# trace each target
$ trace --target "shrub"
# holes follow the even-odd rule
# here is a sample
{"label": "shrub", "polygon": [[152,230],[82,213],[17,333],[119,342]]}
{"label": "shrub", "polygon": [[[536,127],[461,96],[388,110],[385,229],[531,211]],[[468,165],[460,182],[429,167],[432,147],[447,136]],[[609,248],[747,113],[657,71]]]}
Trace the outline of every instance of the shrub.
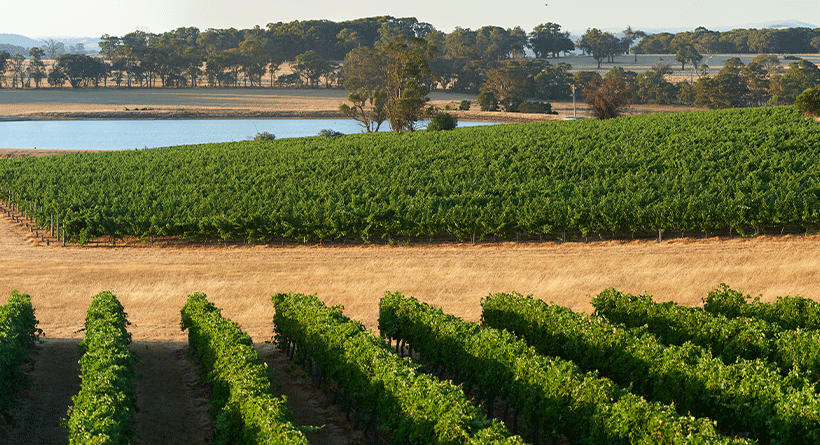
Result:
{"label": "shrub", "polygon": [[496,98],[494,93],[490,91],[482,91],[478,96],[478,102],[480,106],[481,111],[496,111],[498,108],[498,102]]}
{"label": "shrub", "polygon": [[518,107],[518,112],[523,113],[535,113],[552,114],[551,104],[542,102],[530,102],[526,101],[521,103]]}
{"label": "shrub", "polygon": [[514,96],[508,96],[499,101],[505,112],[517,112],[519,106],[522,102],[521,99]]}
{"label": "shrub", "polygon": [[261,132],[260,134],[258,131],[253,140],[256,141],[270,141],[275,140],[275,135],[271,133],[267,132]]}
{"label": "shrub", "polygon": [[807,117],[820,117],[820,87],[815,87],[807,89],[797,97],[795,104],[798,110]]}
{"label": "shrub", "polygon": [[459,105],[459,110],[464,111],[469,111],[471,106],[471,101],[467,100],[462,100]]}
{"label": "shrub", "polygon": [[318,134],[318,136],[325,137],[337,137],[342,136],[345,134],[331,129],[322,129]]}
{"label": "shrub", "polygon": [[437,112],[434,116],[426,129],[431,131],[454,130],[457,126],[457,118],[449,113],[441,112]]}

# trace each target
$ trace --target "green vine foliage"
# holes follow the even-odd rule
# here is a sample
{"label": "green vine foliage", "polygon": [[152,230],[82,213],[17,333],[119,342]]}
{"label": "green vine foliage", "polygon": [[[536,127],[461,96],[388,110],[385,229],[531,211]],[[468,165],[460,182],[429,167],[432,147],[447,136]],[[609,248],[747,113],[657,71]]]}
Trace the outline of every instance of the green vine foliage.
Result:
{"label": "green vine foliage", "polygon": [[482,320],[485,325],[514,332],[545,356],[558,356],[572,361],[585,370],[595,370],[653,401],[674,404],[679,413],[711,418],[723,433],[752,437],[763,443],[814,443],[820,439],[820,396],[816,393],[815,386],[804,372],[794,370],[783,377],[775,364],[759,360],[740,360],[728,366],[704,348],[688,343],[681,346],[666,346],[644,328],[627,329],[622,325],[611,323],[600,317],[576,313],[567,308],[517,294],[494,293],[482,301]]}
{"label": "green vine foliage", "polygon": [[584,374],[574,363],[557,358],[541,356],[524,342],[508,331],[481,327],[444,313],[439,309],[395,293],[387,293],[380,303],[379,327],[387,337],[404,341],[426,361],[435,367],[443,366],[469,387],[476,386],[489,408],[497,396],[507,402],[526,419],[526,426],[537,444],[539,430],[550,436],[565,435],[571,443],[588,444],[607,444],[739,443],[747,442],[720,436],[711,420],[678,415],[671,406],[649,402],[622,389],[609,380],[599,377],[596,373]]}
{"label": "green vine foliage", "polygon": [[251,338],[235,323],[221,316],[221,311],[208,301],[205,294],[197,293],[188,296],[187,301],[181,312],[181,328],[188,331],[189,344],[201,363],[213,391],[213,412],[215,425],[214,444],[271,445],[296,445],[309,443],[301,430],[292,423],[292,416],[285,401],[274,397],[271,393],[267,367],[253,347]]}
{"label": "green vine foliage", "polygon": [[5,305],[0,305],[0,419],[8,423],[15,423],[9,410],[19,398],[22,390],[30,385],[30,380],[22,370],[21,365],[31,361],[31,350],[42,332],[37,326],[37,321],[30,297],[15,290],[11,292]]}
{"label": "green vine foliage", "polygon": [[521,438],[509,434],[503,424],[485,419],[468,400],[460,388],[421,372],[407,359],[402,359],[392,351],[385,341],[367,332],[361,323],[351,320],[343,315],[341,306],[327,307],[317,297],[291,293],[274,295],[272,299],[275,309],[274,321],[276,342],[279,347],[309,367],[321,382],[336,386],[336,395],[342,399],[348,414],[355,411],[358,423],[363,425],[366,431],[389,430],[391,443],[410,444],[523,444]]}
{"label": "green vine foliage", "polygon": [[65,425],[69,432],[69,444],[90,444],[125,445],[133,443],[132,418],[137,406],[132,381],[135,376],[136,355],[129,349],[131,337],[127,330],[127,315],[114,294],[108,290],[94,296],[87,312],[85,323],[85,337],[79,345],[83,354],[80,360],[82,384],[79,393],[72,398],[73,404],[69,408]]}
{"label": "green vine foliage", "polygon": [[799,328],[816,331],[820,329],[820,303],[808,298],[796,296],[777,297],[776,301],[772,303],[762,303],[759,296],[754,298],[739,291],[733,290],[725,284],[721,284],[718,288],[711,292],[703,299],[705,312],[722,315],[729,318],[742,317],[756,318],[780,326],[786,330],[794,330]]}
{"label": "green vine foliage", "polygon": [[0,161],[0,191],[9,190],[43,206],[30,214],[47,227],[51,213],[58,214],[71,239],[172,236],[254,240],[277,237],[296,239],[376,239],[394,236],[515,237],[517,233],[543,234],[549,239],[562,238],[561,234],[634,233],[678,230],[711,232],[729,229],[747,234],[787,225],[802,228],[820,225],[820,132],[792,106],[623,117],[605,122],[596,120],[500,125],[408,134],[359,134],[336,138],[315,137],[258,142],[243,142],[6,160]]}
{"label": "green vine foliage", "polygon": [[820,380],[820,332],[798,328],[794,330],[784,329],[781,325],[750,317],[729,318],[723,315],[708,312],[701,308],[681,306],[673,302],[655,303],[649,295],[636,296],[625,294],[610,289],[603,292],[591,301],[597,313],[615,323],[621,323],[628,327],[646,326],[662,343],[678,345],[690,342],[708,349],[727,363],[734,363],[738,358],[751,359],[763,359],[774,363],[785,373],[794,369],[807,371],[815,382]]}

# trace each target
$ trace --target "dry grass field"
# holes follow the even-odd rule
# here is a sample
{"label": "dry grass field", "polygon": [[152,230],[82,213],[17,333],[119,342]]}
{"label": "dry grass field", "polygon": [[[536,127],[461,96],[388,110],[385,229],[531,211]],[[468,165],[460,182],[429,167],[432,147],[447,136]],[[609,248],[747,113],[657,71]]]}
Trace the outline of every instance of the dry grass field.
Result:
{"label": "dry grass field", "polygon": [[269,296],[277,292],[315,293],[328,304],[344,304],[347,314],[375,330],[377,326],[378,302],[386,291],[397,291],[444,308],[444,310],[473,321],[479,319],[481,298],[496,291],[525,293],[581,311],[590,311],[589,298],[609,287],[632,293],[648,293],[659,299],[694,305],[721,282],[769,301],[786,294],[814,297],[820,294],[820,237],[793,235],[747,239],[675,239],[668,241],[622,241],[518,244],[514,243],[389,246],[328,247],[312,246],[286,247],[86,247],[45,245],[35,240],[23,225],[0,217],[0,248],[5,253],[0,261],[0,291],[19,290],[31,294],[42,330],[51,338],[78,338],[91,296],[105,289],[113,290],[128,312],[135,341],[186,341],[185,333],[179,330],[180,311],[187,295],[200,290],[257,341],[271,339],[273,311]]}

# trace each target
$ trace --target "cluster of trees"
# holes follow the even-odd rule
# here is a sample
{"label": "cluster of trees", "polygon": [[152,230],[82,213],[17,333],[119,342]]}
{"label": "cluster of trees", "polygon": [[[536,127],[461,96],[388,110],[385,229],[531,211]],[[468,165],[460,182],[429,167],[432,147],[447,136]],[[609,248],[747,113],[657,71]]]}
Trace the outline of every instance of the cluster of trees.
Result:
{"label": "cluster of trees", "polygon": [[[320,20],[271,23],[264,28],[243,29],[215,29],[181,28],[160,34],[137,31],[121,36],[102,35],[100,42],[100,52],[94,56],[102,65],[96,66],[87,58],[75,58],[71,61],[88,65],[80,82],[71,82],[62,70],[54,75],[52,85],[107,85],[109,80],[118,86],[176,87],[217,86],[262,86],[264,76],[268,86],[334,87],[344,85],[343,72],[338,62],[356,48],[377,48],[389,44],[399,35],[423,40],[437,51],[429,60],[431,70],[437,74],[426,79],[428,89],[439,88],[465,92],[479,92],[489,71],[498,67],[499,63],[512,58],[523,57],[528,47],[540,57],[553,56],[575,49],[568,32],[562,32],[560,25],[549,23],[536,27],[529,35],[520,27],[507,29],[494,26],[486,26],[476,30],[457,28],[451,33],[438,32],[432,25],[413,18],[398,18],[383,16],[343,22]],[[52,41],[42,48],[47,58],[55,61],[65,54],[65,45]],[[292,73],[276,76],[284,63],[289,63]],[[76,50],[72,55],[88,55]],[[17,73],[28,79],[28,72]],[[27,82],[17,87],[31,85]]]}
{"label": "cluster of trees", "polygon": [[790,63],[785,70],[778,57],[773,55],[758,55],[747,65],[736,57],[727,60],[723,68],[714,76],[709,75],[708,67],[702,64],[696,80],[673,83],[664,77],[672,72],[669,64],[659,63],[647,72],[637,73],[614,66],[604,77],[593,71],[579,71],[573,78],[574,84],[582,86],[586,98],[598,117],[613,117],[617,115],[617,108],[628,103],[673,104],[696,105],[711,108],[730,108],[793,104],[804,90],[820,86],[820,68],[811,62],[804,60]]}
{"label": "cluster of trees", "polygon": [[[820,50],[820,31],[805,28],[730,31],[725,33],[699,28],[692,32],[651,34],[626,28],[619,36],[591,27],[576,43],[557,23],[544,23],[528,34],[521,28],[482,27],[476,30],[458,27],[448,34],[414,18],[382,16],[343,22],[322,20],[281,22],[246,30],[182,28],[160,34],[137,31],[121,36],[102,35],[99,54],[65,53],[65,46],[52,40],[41,48],[32,48],[28,55],[0,53],[0,86],[37,87],[46,79],[51,86],[90,87],[112,84],[131,87],[266,86],[320,88],[345,87],[351,103],[341,108],[344,113],[361,121],[367,131],[375,131],[388,120],[394,129],[412,130],[422,115],[429,91],[439,89],[483,95],[482,108],[521,111],[549,112],[548,105],[537,101],[569,100],[575,87],[590,103],[602,106],[601,117],[612,117],[623,103],[694,104],[717,108],[792,103],[804,89],[818,85],[817,67],[801,59],[784,70],[777,56],[760,55],[747,66],[734,58],[713,78],[703,64],[704,55],[719,52],[814,52]],[[604,76],[586,71],[571,74],[570,64],[546,60],[577,49],[592,56],[599,64],[627,53],[674,53],[683,70],[692,66],[692,80],[675,84],[666,79],[672,68],[662,62],[645,73],[626,72],[618,68]],[[276,75],[286,63],[290,72]],[[527,48],[537,57],[524,57]],[[42,61],[51,59],[50,68]]]}
{"label": "cluster of trees", "polygon": [[820,28],[812,30],[808,28],[766,29],[737,29],[727,32],[713,31],[700,26],[693,31],[682,32],[674,34],[668,33],[658,33],[645,36],[633,49],[636,54],[676,54],[683,48],[690,46],[695,48],[702,54],[804,54],[820,52]]}

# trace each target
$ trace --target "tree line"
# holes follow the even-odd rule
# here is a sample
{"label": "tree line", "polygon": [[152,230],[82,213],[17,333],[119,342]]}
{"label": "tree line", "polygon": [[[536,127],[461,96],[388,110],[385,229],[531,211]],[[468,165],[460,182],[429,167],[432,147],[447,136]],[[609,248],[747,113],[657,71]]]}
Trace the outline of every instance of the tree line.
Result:
{"label": "tree line", "polygon": [[[480,107],[491,110],[548,112],[549,108],[537,101],[568,100],[576,94],[608,107],[629,102],[657,104],[694,104],[716,108],[793,103],[802,88],[820,85],[817,66],[799,59],[784,70],[777,56],[761,55],[745,66],[739,59],[731,59],[720,73],[713,77],[703,63],[705,53],[773,50],[795,52],[814,52],[820,49],[820,31],[804,28],[732,31],[723,33],[698,27],[694,32],[647,34],[629,27],[617,35],[590,27],[576,43],[557,23],[544,23],[527,33],[521,27],[507,28],[487,26],[474,30],[458,27],[448,34],[418,19],[383,16],[340,22],[320,20],[280,22],[245,30],[182,28],[159,34],[135,31],[122,36],[102,35],[98,54],[67,53],[53,40],[26,55],[0,52],[0,87],[39,87],[44,82],[56,87],[97,87],[110,85],[132,87],[260,87],[347,88],[351,104],[343,112],[359,119],[367,129],[376,129],[384,121],[410,130],[430,91],[436,89],[484,95]],[[555,59],[575,49],[592,56],[599,64],[625,54],[673,53],[682,70],[691,67],[690,81],[674,83],[667,79],[672,67],[662,62],[643,74],[616,69],[603,77],[592,70],[571,74],[572,66]],[[397,119],[401,106],[410,120],[402,124]],[[536,57],[524,57],[529,49]]]}
{"label": "tree line", "polygon": [[693,46],[702,54],[806,54],[820,52],[820,28],[813,30],[809,28],[761,29],[736,29],[725,32],[709,30],[703,27],[699,27],[692,31],[682,32],[673,34],[665,32],[648,35],[637,44],[635,48],[636,54],[675,54],[682,48]]}

